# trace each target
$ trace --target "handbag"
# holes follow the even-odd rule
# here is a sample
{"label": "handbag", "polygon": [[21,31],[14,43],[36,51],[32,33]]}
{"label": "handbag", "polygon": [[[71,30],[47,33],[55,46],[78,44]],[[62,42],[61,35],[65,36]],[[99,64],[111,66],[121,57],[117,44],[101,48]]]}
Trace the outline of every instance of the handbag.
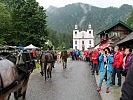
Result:
{"label": "handbag", "polygon": [[127,70],[126,69],[122,69],[121,74],[123,75],[121,76],[126,76],[127,74]]}

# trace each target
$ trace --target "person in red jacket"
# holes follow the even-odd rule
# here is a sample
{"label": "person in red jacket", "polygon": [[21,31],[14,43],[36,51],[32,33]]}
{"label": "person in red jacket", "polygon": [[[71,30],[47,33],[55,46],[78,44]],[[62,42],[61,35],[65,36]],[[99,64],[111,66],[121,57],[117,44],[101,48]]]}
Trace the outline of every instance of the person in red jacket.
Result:
{"label": "person in red jacket", "polygon": [[93,62],[92,69],[92,75],[94,75],[96,69],[97,76],[98,74],[98,69],[99,71],[98,66],[98,60],[99,54],[95,49],[94,52],[92,54],[92,64]]}
{"label": "person in red jacket", "polygon": [[35,60],[37,57],[36,49],[33,49],[33,56]]}
{"label": "person in red jacket", "polygon": [[87,51],[85,51],[84,56],[85,54],[85,58],[88,63],[89,60],[89,52]]}
{"label": "person in red jacket", "polygon": [[123,55],[124,57],[125,51],[123,47],[121,48],[121,52]]}
{"label": "person in red jacket", "polygon": [[115,51],[114,58],[113,68],[112,79],[112,85],[115,85],[115,77],[117,72],[118,81],[118,84],[116,85],[121,86],[121,74],[122,68],[123,58],[123,54],[119,51],[119,47],[117,46],[115,46],[114,51]]}

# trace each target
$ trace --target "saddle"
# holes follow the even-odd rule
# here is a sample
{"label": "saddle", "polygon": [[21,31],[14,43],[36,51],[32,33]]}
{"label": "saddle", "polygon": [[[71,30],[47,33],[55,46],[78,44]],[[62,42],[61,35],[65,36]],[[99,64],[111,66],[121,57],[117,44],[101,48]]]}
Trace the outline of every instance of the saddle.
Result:
{"label": "saddle", "polygon": [[52,54],[54,60],[57,60],[57,56],[55,52],[52,50],[47,51],[45,52],[48,53]]}

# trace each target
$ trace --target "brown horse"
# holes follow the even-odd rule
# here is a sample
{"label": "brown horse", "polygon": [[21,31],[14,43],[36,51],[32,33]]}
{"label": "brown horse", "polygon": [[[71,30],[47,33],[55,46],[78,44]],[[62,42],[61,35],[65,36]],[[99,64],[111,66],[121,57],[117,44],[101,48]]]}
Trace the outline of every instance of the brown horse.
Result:
{"label": "brown horse", "polygon": [[11,92],[12,93],[14,93],[14,96],[15,100],[19,100],[18,99],[21,95],[23,98],[21,99],[25,100],[25,97],[28,83],[29,77],[31,73],[35,67],[35,63],[33,59],[32,61],[32,54],[29,53],[25,54],[23,52],[22,56],[18,56],[19,59],[17,60],[20,62],[20,58],[22,57],[25,63],[22,64],[22,60],[18,65],[16,65],[16,59],[17,61],[16,57],[9,53],[0,53],[0,59],[1,57],[0,63],[1,67],[0,65],[0,100],[9,100]]}
{"label": "brown horse", "polygon": [[46,77],[51,78],[52,78],[51,71],[52,73],[52,68],[54,68],[54,64],[56,60],[56,55],[54,54],[49,53],[51,52],[46,52],[42,54],[41,58],[40,62],[41,60],[41,72],[40,72],[43,77],[43,74],[45,74],[45,80],[46,82]]}

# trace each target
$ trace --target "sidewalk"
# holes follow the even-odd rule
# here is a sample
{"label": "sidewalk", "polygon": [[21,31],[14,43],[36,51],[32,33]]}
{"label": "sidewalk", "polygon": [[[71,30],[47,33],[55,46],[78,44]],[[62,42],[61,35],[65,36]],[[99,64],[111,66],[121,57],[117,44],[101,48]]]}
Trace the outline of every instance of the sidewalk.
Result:
{"label": "sidewalk", "polygon": [[[121,87],[116,86],[118,85],[112,86],[110,88],[110,92],[108,93],[106,93],[106,83],[104,80],[102,86],[100,93],[100,94],[102,98],[102,100],[120,100],[121,92]],[[95,75],[97,86],[99,84],[99,80],[100,76],[99,75]],[[117,81],[116,80],[116,82],[117,82]]]}

